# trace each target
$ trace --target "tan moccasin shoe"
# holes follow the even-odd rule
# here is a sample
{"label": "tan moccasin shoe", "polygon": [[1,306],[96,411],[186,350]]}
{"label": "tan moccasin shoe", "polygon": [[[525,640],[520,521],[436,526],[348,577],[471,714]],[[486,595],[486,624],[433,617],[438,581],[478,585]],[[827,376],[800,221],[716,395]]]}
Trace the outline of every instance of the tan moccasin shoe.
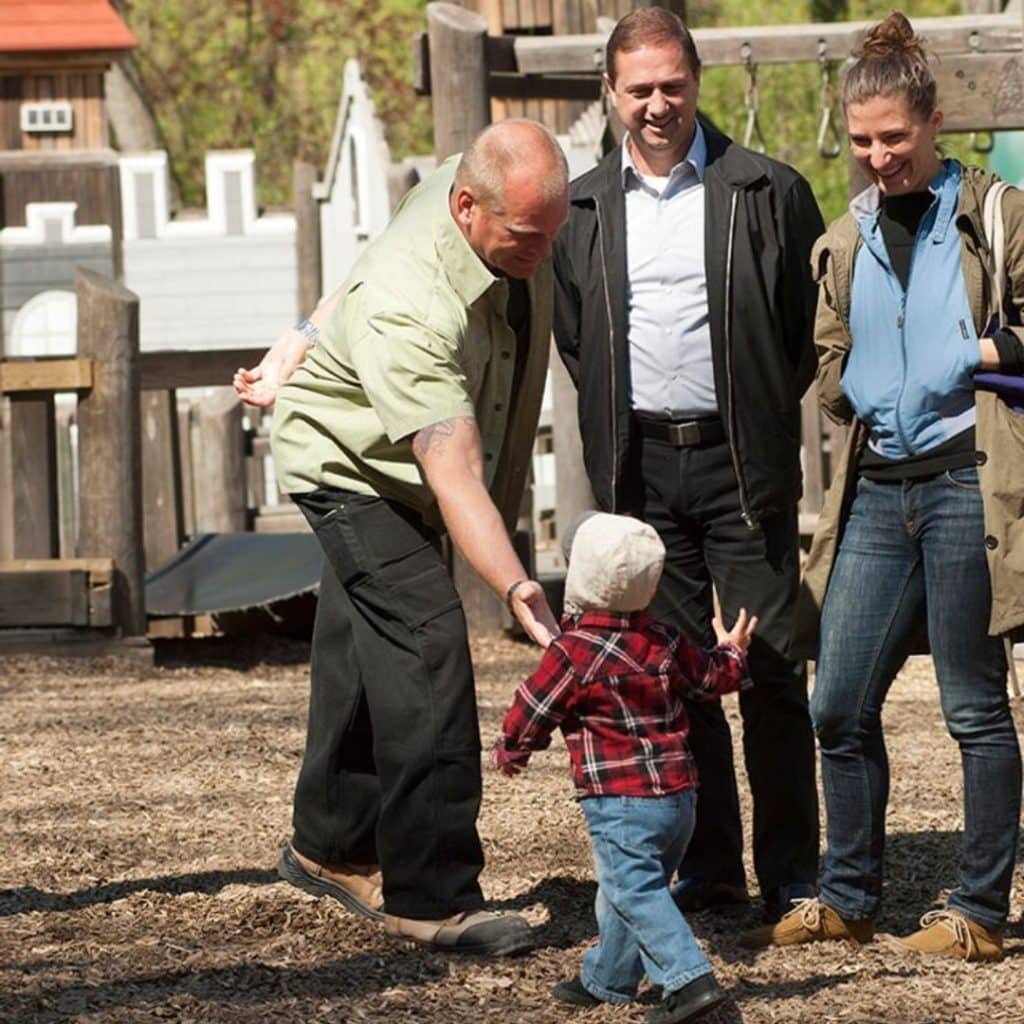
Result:
{"label": "tan moccasin shoe", "polygon": [[282,850],[277,867],[279,876],[293,885],[315,896],[332,896],[349,910],[377,922],[384,920],[383,907],[382,880],[378,865],[347,864],[327,865],[318,864],[299,853],[289,844]]}
{"label": "tan moccasin shoe", "polygon": [[384,931],[395,938],[408,939],[441,951],[491,956],[507,956],[527,951],[535,945],[533,933],[525,919],[516,915],[503,915],[482,909],[463,912],[442,920],[423,920],[397,917],[389,914],[384,915]]}
{"label": "tan moccasin shoe", "polygon": [[874,938],[874,922],[870,919],[851,921],[845,920],[833,909],[816,898],[794,900],[794,908],[776,923],[749,930],[740,936],[740,944],[747,948],[763,948],[771,946],[784,946],[823,941],[845,941],[863,945]]}
{"label": "tan moccasin shoe", "polygon": [[972,962],[998,961],[1003,958],[1003,937],[1001,932],[988,929],[956,910],[945,909],[927,912],[920,920],[920,929],[905,938],[889,937],[900,948],[922,954],[952,957]]}

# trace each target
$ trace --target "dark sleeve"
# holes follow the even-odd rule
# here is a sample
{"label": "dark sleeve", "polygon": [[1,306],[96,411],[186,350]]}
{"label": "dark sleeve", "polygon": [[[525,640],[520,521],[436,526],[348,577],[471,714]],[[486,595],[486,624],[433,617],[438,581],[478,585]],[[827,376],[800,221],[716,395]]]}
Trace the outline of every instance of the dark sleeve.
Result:
{"label": "dark sleeve", "polygon": [[569,253],[569,226],[567,222],[556,240],[553,251],[554,291],[554,333],[556,345],[562,360],[574,384],[578,386],[580,341],[579,341],[581,305],[579,289],[575,280]]}
{"label": "dark sleeve", "polygon": [[781,210],[782,221],[785,334],[788,356],[795,373],[797,393],[802,396],[814,379],[817,365],[813,336],[817,298],[817,288],[812,277],[810,259],[812,248],[817,239],[824,231],[824,225],[819,208],[808,183],[798,176],[786,193]]}

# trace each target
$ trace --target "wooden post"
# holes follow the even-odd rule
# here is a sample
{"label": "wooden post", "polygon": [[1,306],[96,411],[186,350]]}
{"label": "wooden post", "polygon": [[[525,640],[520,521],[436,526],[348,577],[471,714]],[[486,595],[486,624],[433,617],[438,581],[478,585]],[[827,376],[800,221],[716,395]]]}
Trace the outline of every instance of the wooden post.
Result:
{"label": "wooden post", "polygon": [[5,396],[0,395],[0,560],[9,560],[14,558],[14,525],[12,461],[11,442],[11,425],[10,402]]}
{"label": "wooden post", "polygon": [[141,462],[138,353],[139,349],[139,298],[117,283],[92,271],[78,269],[76,285],[78,315],[77,348],[79,355],[94,359],[93,387],[80,398],[78,413],[79,435],[80,509],[78,557],[113,557],[115,568],[112,601],[112,621],[121,636],[142,637],[146,631],[143,579],[142,469]]}
{"label": "wooden post", "polygon": [[59,556],[59,531],[58,480],[54,397],[52,392],[47,394],[29,392],[12,396],[10,409],[11,429],[11,461],[13,512],[13,558],[50,558]]}
{"label": "wooden post", "polygon": [[313,195],[313,188],[317,180],[317,170],[313,164],[297,160],[293,167],[293,201],[296,224],[296,247],[298,284],[297,307],[301,318],[310,314],[318,303],[322,293],[322,279],[320,216],[319,205]]}
{"label": "wooden post", "polygon": [[245,444],[242,421],[243,413],[241,402],[230,387],[215,389],[199,402],[198,426],[200,442],[198,452],[194,452],[195,468],[196,532],[243,532],[247,527]]}
{"label": "wooden post", "polygon": [[476,135],[491,122],[485,53],[486,21],[474,13],[452,3],[432,2],[427,5],[429,56],[434,127],[435,152],[438,163],[455,153],[463,151]]}
{"label": "wooden post", "polygon": [[177,552],[184,538],[182,489],[176,394],[172,389],[143,391],[141,397],[141,440],[143,456],[143,496],[145,565],[147,570],[153,570]]}
{"label": "wooden post", "polygon": [[577,390],[553,344],[549,371],[552,394],[552,435],[555,458],[555,502],[556,548],[559,565],[565,566],[561,556],[561,540],[567,529],[585,510],[596,508],[583,460],[582,444],[578,418],[578,401]]}

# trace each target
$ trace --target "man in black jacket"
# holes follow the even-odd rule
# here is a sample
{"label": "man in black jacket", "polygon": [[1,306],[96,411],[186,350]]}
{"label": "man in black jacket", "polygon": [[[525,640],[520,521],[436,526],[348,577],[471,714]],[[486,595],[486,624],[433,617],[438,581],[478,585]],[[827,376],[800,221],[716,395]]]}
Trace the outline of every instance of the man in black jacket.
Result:
{"label": "man in black jacket", "polygon": [[[657,528],[669,553],[655,610],[703,643],[712,640],[713,587],[728,623],[744,605],[761,618],[750,656],[755,687],[741,698],[746,766],[754,802],[753,861],[769,919],[789,909],[790,900],[813,895],[818,853],[818,814],[805,668],[785,656],[798,580],[797,502],[801,493],[800,400],[815,373],[812,332],[816,293],[809,269],[809,249],[824,227],[809,185],[794,169],[740,147],[696,117],[700,64],[692,38],[675,14],[649,7],[623,17],[608,40],[605,84],[627,131],[623,144],[572,185],[570,217],[555,246],[557,346],[578,390],[585,463],[597,504],[604,510],[638,515]],[[691,743],[702,779],[696,827],[676,895],[685,911],[746,900],[741,823],[729,728],[718,703],[690,706]]]}

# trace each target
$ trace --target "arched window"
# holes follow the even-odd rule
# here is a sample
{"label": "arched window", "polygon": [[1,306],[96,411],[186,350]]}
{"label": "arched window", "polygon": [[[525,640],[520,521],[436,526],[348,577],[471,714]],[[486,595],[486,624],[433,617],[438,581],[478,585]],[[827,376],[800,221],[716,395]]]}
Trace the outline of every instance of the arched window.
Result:
{"label": "arched window", "polygon": [[77,302],[74,292],[51,290],[36,295],[23,306],[15,316],[10,334],[5,347],[7,356],[61,356],[74,355],[76,351]]}

